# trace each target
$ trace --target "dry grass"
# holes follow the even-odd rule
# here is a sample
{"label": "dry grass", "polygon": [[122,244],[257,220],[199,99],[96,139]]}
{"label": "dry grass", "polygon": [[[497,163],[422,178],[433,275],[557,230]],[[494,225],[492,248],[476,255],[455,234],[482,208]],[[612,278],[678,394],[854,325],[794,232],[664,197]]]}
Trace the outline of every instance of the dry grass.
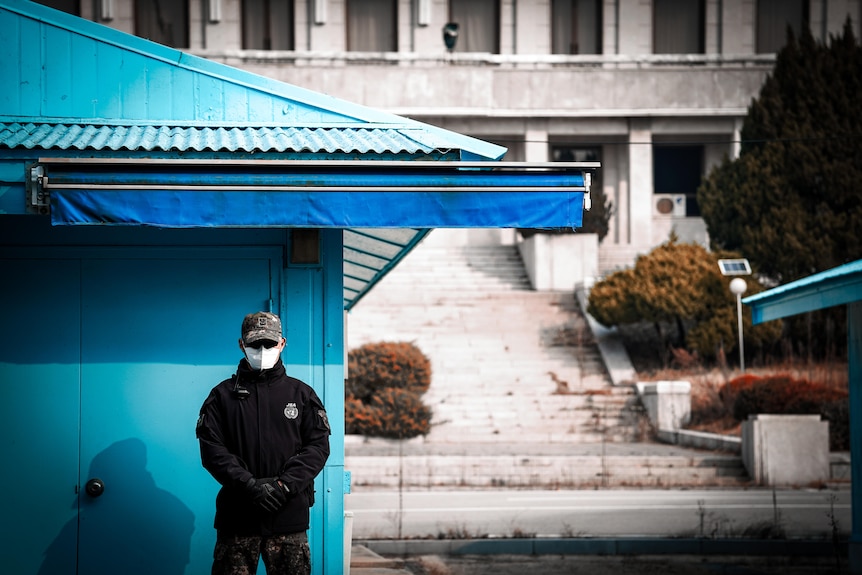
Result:
{"label": "dry grass", "polygon": [[[688,429],[730,435],[741,435],[741,424],[732,417],[729,406],[724,405],[719,396],[719,391],[724,384],[743,374],[738,370],[729,370],[716,367],[709,369],[698,366],[691,366],[685,369],[661,369],[639,375],[640,381],[687,381],[691,383],[691,402],[692,418]],[[810,364],[800,362],[779,364],[766,367],[758,367],[746,370],[746,373],[761,376],[773,374],[787,374],[796,379],[805,379],[822,383],[833,389],[848,390],[848,368],[846,363]]]}

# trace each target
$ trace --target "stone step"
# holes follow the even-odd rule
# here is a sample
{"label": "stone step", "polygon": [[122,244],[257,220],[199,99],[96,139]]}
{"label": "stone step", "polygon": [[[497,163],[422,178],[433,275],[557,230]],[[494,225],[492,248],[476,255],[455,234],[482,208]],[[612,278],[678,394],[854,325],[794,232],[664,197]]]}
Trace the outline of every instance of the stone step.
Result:
{"label": "stone step", "polygon": [[743,485],[749,481],[740,457],[711,455],[698,458],[679,456],[537,456],[517,455],[509,456],[453,455],[437,456],[411,455],[399,457],[383,456],[359,456],[347,455],[344,467],[351,472],[352,484],[357,490],[366,487],[441,489],[457,487],[519,487],[542,488],[719,486]]}

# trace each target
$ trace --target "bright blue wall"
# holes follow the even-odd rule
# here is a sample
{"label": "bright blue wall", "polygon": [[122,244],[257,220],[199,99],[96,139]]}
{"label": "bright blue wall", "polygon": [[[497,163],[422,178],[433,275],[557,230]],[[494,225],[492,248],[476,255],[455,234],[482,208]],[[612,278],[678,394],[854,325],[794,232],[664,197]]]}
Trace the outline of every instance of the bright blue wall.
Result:
{"label": "bright blue wall", "polygon": [[[77,561],[85,573],[98,574],[102,565],[112,569],[135,552],[113,538],[120,526],[135,529],[139,549],[167,534],[171,541],[185,542],[169,554],[175,570],[165,567],[163,573],[207,572],[215,536],[212,521],[217,483],[201,468],[194,432],[196,413],[210,388],[232,373],[241,355],[237,345],[242,314],[272,301],[283,316],[288,343],[284,358],[289,372],[312,385],[326,404],[333,427],[332,456],[317,482],[317,503],[313,511],[311,535],[315,573],[340,573],[342,562],[343,482],[343,337],[341,299],[341,232],[322,231],[322,264],[310,266],[283,264],[289,235],[286,230],[179,230],[95,228],[77,229],[51,228],[42,216],[0,216],[0,254],[5,276],[16,280],[0,283],[0,385],[7,394],[27,393],[28,401],[5,401],[0,408],[0,430],[8,439],[0,449],[6,468],[17,471],[0,475],[0,489],[9,494],[0,523],[0,563],[17,573],[64,572]],[[106,481],[106,494],[96,499],[81,494],[85,482],[95,474]],[[137,562],[146,568],[144,553]]]}

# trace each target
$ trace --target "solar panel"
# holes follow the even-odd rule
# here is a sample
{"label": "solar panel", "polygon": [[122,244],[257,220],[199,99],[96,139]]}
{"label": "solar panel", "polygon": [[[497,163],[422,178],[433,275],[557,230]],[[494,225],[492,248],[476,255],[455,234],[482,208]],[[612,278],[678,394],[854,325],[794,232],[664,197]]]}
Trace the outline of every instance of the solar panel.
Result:
{"label": "solar panel", "polygon": [[751,268],[748,260],[744,258],[739,259],[719,259],[718,263],[722,274],[726,276],[735,275],[751,275]]}

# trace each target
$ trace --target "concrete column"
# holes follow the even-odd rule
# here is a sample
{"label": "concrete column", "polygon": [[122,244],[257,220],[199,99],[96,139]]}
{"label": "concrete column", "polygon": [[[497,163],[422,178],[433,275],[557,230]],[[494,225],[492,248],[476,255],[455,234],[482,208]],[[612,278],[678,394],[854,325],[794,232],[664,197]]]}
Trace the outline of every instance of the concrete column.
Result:
{"label": "concrete column", "polygon": [[629,172],[629,155],[628,148],[624,146],[605,146],[603,153],[614,153],[615,166],[612,171],[606,171],[602,174],[606,181],[615,183],[616,190],[613,196],[615,208],[613,219],[613,240],[616,245],[627,245],[631,244],[630,207],[629,201],[630,193],[628,176]]}
{"label": "concrete column", "polygon": [[651,126],[649,120],[631,119],[629,125],[629,214],[632,246],[646,254],[652,246],[652,212],[653,190],[653,159]]}
{"label": "concrete column", "polygon": [[525,132],[525,140],[524,149],[525,161],[530,162],[545,162],[549,161],[549,155],[548,130],[546,125],[543,123],[540,125],[532,125],[527,128]]}
{"label": "concrete column", "polygon": [[650,421],[657,430],[676,431],[684,427],[690,421],[691,407],[691,384],[687,381],[658,381],[656,382],[640,382],[636,385],[641,401],[647,412]]}
{"label": "concrete column", "polygon": [[735,119],[732,136],[731,150],[730,155],[731,159],[736,159],[739,157],[741,149],[741,131],[743,120],[741,119]]}

